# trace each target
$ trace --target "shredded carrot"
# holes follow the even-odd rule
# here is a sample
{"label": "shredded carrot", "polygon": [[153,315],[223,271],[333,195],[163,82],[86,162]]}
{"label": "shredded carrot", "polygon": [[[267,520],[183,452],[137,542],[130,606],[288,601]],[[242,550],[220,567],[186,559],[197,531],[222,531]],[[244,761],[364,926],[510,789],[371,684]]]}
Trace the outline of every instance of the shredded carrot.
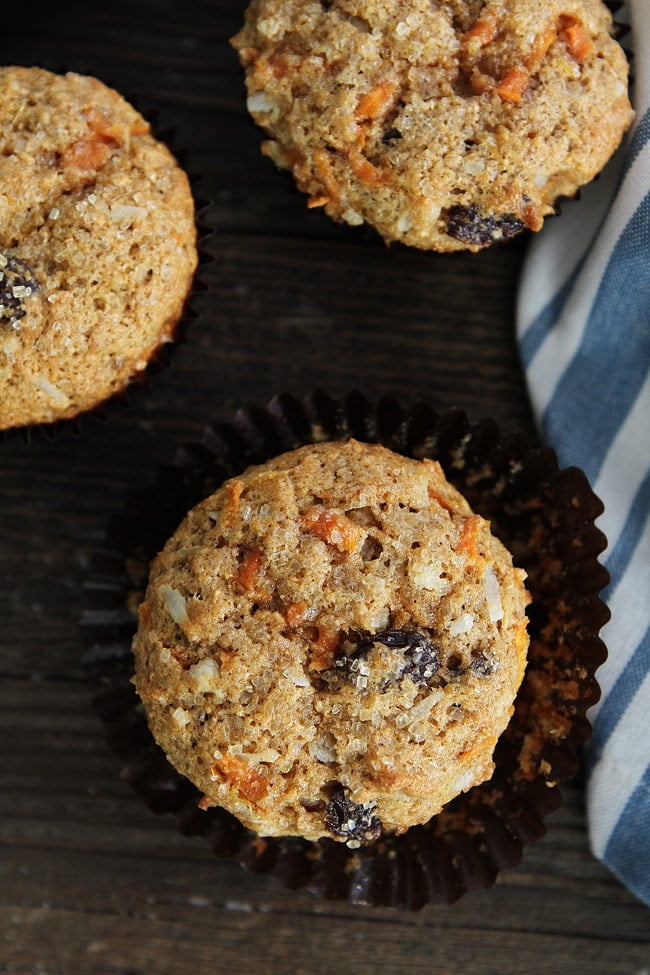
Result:
{"label": "shredded carrot", "polygon": [[140,604],[138,608],[138,612],[139,620],[142,625],[147,626],[151,619],[151,610],[150,606],[148,602],[145,601]]}
{"label": "shredded carrot", "polygon": [[574,59],[582,64],[593,50],[593,41],[582,24],[576,21],[570,24],[564,28],[561,35],[566,42],[569,52]]}
{"label": "shredded carrot", "polygon": [[98,170],[105,164],[110,155],[110,150],[105,142],[94,139],[82,139],[67,146],[62,155],[63,162],[84,171]]}
{"label": "shredded carrot", "polygon": [[233,755],[224,755],[216,762],[211,771],[214,776],[230,782],[243,797],[253,804],[257,803],[264,798],[268,790],[268,779],[255,771],[255,767],[251,765],[243,759]]}
{"label": "shredded carrot", "polygon": [[388,181],[388,176],[387,172],[375,166],[358,151],[350,151],[348,156],[352,170],[363,182],[371,186],[385,185]]}
{"label": "shredded carrot", "polygon": [[335,659],[340,646],[342,637],[340,632],[326,629],[322,627],[315,627],[310,629],[309,634],[312,639],[312,646],[309,661],[310,669],[318,672],[329,669],[334,666]]}
{"label": "shredded carrot", "polygon": [[502,99],[514,103],[518,103],[521,99],[528,85],[530,78],[529,72],[526,68],[519,66],[515,66],[508,71],[498,83],[496,88],[497,92]]}
{"label": "shredded carrot", "polygon": [[498,30],[496,17],[489,13],[485,18],[476,22],[463,36],[463,42],[475,41],[482,47],[490,43],[496,36]]}
{"label": "shredded carrot", "polygon": [[455,551],[464,553],[471,558],[476,555],[476,546],[479,533],[483,520],[480,515],[472,515],[464,523],[461,536]]}
{"label": "shredded carrot", "polygon": [[527,227],[534,231],[540,230],[543,224],[543,218],[539,207],[533,204],[529,204],[524,207],[521,215],[523,221]]}
{"label": "shredded carrot", "polygon": [[100,141],[120,143],[124,141],[124,126],[115,123],[108,114],[95,108],[90,108],[85,113],[86,120],[90,128],[95,134]]}
{"label": "shredded carrot", "polygon": [[332,166],[329,157],[329,153],[324,150],[318,150],[314,153],[313,162],[314,172],[322,184],[331,200],[336,201],[340,198],[340,194],[338,186],[336,182]]}
{"label": "shredded carrot", "polygon": [[292,603],[287,606],[284,613],[287,623],[290,627],[294,627],[302,621],[308,608],[307,603],[301,601],[297,603]]}
{"label": "shredded carrot", "polygon": [[474,758],[487,751],[491,751],[496,744],[497,738],[493,736],[490,736],[478,742],[477,744],[465,751],[461,751],[458,756],[463,761],[467,761]]}
{"label": "shredded carrot", "polygon": [[[264,88],[266,82],[273,78],[279,80],[285,77],[290,68],[290,64],[288,59],[282,56],[270,57],[263,55],[254,61],[253,76]],[[297,70],[300,66],[300,60],[294,65]]]}
{"label": "shredded carrot", "polygon": [[451,513],[453,513],[454,509],[452,505],[441,495],[435,491],[431,488],[428,488],[428,494],[431,499],[436,501],[442,508]]}
{"label": "shredded carrot", "polygon": [[328,203],[330,199],[328,195],[324,194],[310,196],[307,202],[307,207],[310,209],[316,208],[324,206]]}
{"label": "shredded carrot", "polygon": [[360,123],[371,121],[379,117],[389,106],[397,90],[397,85],[391,81],[386,80],[379,83],[369,92],[362,97],[358,105],[356,113],[356,121]]}
{"label": "shredded carrot", "polygon": [[243,483],[239,480],[232,480],[226,486],[226,500],[220,515],[220,523],[225,524],[233,520],[236,515],[243,488]]}
{"label": "shredded carrot", "polygon": [[236,578],[237,583],[244,589],[248,591],[257,588],[260,579],[263,562],[263,556],[260,550],[256,549],[252,549],[246,553],[240,566]]}
{"label": "shredded carrot", "polygon": [[529,638],[527,630],[527,622],[525,619],[518,628],[513,641],[516,649],[519,653],[524,652],[527,648],[529,644]]}
{"label": "shredded carrot", "polygon": [[129,132],[133,135],[140,135],[144,134],[149,133],[150,129],[149,125],[146,121],[142,120],[137,120],[131,127]]}
{"label": "shredded carrot", "polygon": [[359,531],[356,525],[346,516],[332,511],[328,511],[318,508],[311,508],[301,518],[302,527],[307,531],[343,552],[351,552],[356,546],[359,536]]}

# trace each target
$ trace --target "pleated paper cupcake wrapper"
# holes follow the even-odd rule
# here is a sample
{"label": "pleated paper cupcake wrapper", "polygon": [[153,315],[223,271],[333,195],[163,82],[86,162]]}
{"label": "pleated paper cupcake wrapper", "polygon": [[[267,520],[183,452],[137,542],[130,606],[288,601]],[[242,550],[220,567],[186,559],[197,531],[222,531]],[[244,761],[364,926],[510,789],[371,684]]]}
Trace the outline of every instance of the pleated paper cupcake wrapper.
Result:
{"label": "pleated paper cupcake wrapper", "polygon": [[[146,391],[157,374],[168,367],[175,350],[186,341],[187,332],[191,322],[201,316],[196,306],[196,298],[208,289],[205,272],[207,267],[215,261],[209,249],[215,231],[212,204],[198,192],[202,177],[191,171],[190,151],[176,145],[177,137],[173,128],[160,128],[161,117],[156,110],[149,111],[139,105],[136,97],[128,96],[127,100],[150,122],[153,136],[167,147],[188,177],[195,205],[195,222],[197,237],[198,265],[180,315],[174,326],[172,338],[162,343],[149,355],[146,367],[131,377],[125,385],[97,405],[70,418],[47,423],[31,424],[0,430],[0,443],[10,440],[18,439],[28,443],[41,437],[51,440],[67,435],[82,436],[90,421],[107,422],[116,410],[134,408],[137,398]],[[65,73],[70,68],[63,68],[57,73]]]}
{"label": "pleated paper cupcake wrapper", "polygon": [[[417,909],[430,902],[451,903],[467,891],[491,886],[500,872],[519,863],[525,845],[545,835],[544,817],[561,803],[558,782],[577,771],[577,748],[591,734],[585,712],[600,696],[594,673],[607,654],[598,632],[610,615],[598,594],[609,578],[598,560],[606,541],[593,522],[603,509],[582,472],[575,468],[560,470],[553,450],[532,448],[523,432],[502,435],[493,420],[471,425],[462,409],[453,409],[440,415],[425,401],[406,409],[393,397],[371,403],[358,391],[341,400],[315,391],[302,401],[282,393],[267,406],[242,409],[231,422],[208,425],[200,443],[181,446],[173,464],[159,471],[148,487],[130,496],[126,509],[110,521],[105,547],[92,553],[82,625],[86,645],[85,666],[96,689],[94,704],[105,725],[109,745],[123,760],[122,774],[153,811],[174,814],[180,831],[203,836],[214,855],[235,858],[250,871],[277,875],[290,888],[305,887],[327,898],[344,899],[356,904]],[[191,507],[248,466],[304,444],[350,437],[383,445],[406,456],[437,459],[452,482],[512,552],[515,563],[527,570],[531,596],[529,661],[512,720],[496,746],[494,777],[453,800],[439,815],[401,835],[384,835],[370,846],[355,851],[328,838],[313,843],[297,838],[262,838],[248,830],[223,809],[198,809],[199,791],[171,767],[151,735],[132,683],[131,641],[137,625],[136,608],[143,596],[150,559],[159,551]]]}

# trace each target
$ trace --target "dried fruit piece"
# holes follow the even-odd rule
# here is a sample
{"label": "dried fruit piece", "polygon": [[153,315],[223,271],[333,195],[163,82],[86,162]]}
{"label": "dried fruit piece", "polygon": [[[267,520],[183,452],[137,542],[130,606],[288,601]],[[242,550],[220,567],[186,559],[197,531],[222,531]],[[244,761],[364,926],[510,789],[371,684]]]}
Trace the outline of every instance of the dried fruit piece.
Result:
{"label": "dried fruit piece", "polygon": [[374,812],[375,804],[357,804],[351,801],[346,795],[343,786],[337,783],[332,790],[330,799],[327,804],[324,819],[325,826],[334,835],[345,838],[349,845],[359,845],[369,843],[375,840],[380,836],[382,829],[382,824],[379,818]]}
{"label": "dried fruit piece", "polygon": [[471,671],[478,676],[485,677],[493,675],[498,668],[497,662],[493,659],[485,655],[481,650],[473,651],[470,666]]}
{"label": "dried fruit piece", "polygon": [[359,669],[359,660],[366,658],[377,643],[392,649],[402,651],[401,655],[403,662],[395,677],[385,683],[381,690],[386,690],[391,683],[395,683],[407,676],[419,686],[426,686],[437,673],[440,667],[440,653],[428,636],[416,630],[388,630],[366,636],[359,634],[351,634],[343,643],[344,654],[336,660],[336,670],[343,670],[350,674],[356,674]]}
{"label": "dried fruit piece", "polygon": [[525,224],[513,214],[482,215],[476,205],[472,203],[470,207],[456,206],[450,209],[446,233],[450,236],[465,243],[482,246],[514,237],[525,228]]}
{"label": "dried fruit piece", "polygon": [[31,269],[27,263],[15,257],[8,257],[0,251],[0,323],[7,320],[11,326],[16,328],[17,324],[25,315],[25,300],[39,290]]}

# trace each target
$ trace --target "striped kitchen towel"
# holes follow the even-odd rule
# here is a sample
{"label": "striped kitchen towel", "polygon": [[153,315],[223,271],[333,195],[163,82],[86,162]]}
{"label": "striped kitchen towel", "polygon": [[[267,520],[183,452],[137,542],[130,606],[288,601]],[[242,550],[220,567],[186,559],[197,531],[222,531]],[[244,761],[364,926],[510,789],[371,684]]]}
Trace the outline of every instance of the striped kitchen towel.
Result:
{"label": "striped kitchen towel", "polygon": [[599,179],[582,192],[582,199],[563,205],[563,216],[549,223],[531,246],[521,281],[517,318],[518,338],[532,403],[543,441],[555,446],[563,466],[581,466],[607,509],[598,523],[609,539],[604,559],[612,580],[604,595],[613,614],[602,635],[610,655],[597,675],[602,691],[601,702],[589,714],[595,732],[588,748],[588,817],[592,851],[640,898],[650,905],[650,0],[629,0],[626,13],[633,30],[635,123],[626,143]]}

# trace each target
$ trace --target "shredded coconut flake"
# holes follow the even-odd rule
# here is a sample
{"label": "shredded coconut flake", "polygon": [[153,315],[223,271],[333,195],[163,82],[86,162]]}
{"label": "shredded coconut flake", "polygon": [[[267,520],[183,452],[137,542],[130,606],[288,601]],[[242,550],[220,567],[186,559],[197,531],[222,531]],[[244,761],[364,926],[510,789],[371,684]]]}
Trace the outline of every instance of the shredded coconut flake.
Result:
{"label": "shredded coconut flake", "polygon": [[123,205],[117,204],[111,207],[111,218],[112,222],[117,223],[124,221],[132,222],[147,215],[147,209],[131,205]]}
{"label": "shredded coconut flake", "polygon": [[296,667],[289,667],[282,674],[296,686],[301,687],[305,687],[309,686],[309,681],[303,671]]}
{"label": "shredded coconut flake", "polygon": [[160,589],[160,593],[166,608],[174,621],[179,624],[185,623],[189,621],[186,609],[186,603],[184,598],[178,590],[168,585],[163,585]]}
{"label": "shredded coconut flake", "polygon": [[250,96],[247,100],[247,110],[252,113],[257,112],[271,112],[278,107],[268,96],[265,92],[259,92]]}
{"label": "shredded coconut flake", "polygon": [[280,757],[280,752],[272,748],[267,748],[254,753],[250,753],[242,752],[240,757],[252,764],[261,764],[259,763],[272,764]]}
{"label": "shredded coconut flake", "polygon": [[470,632],[474,624],[474,620],[471,614],[465,613],[458,618],[450,622],[449,627],[449,632],[452,637]]}
{"label": "shredded coconut flake", "polygon": [[337,758],[336,751],[334,745],[334,740],[321,739],[309,742],[308,746],[308,750],[311,756],[321,763],[326,764],[335,762]]}
{"label": "shredded coconut flake", "polygon": [[486,166],[485,163],[482,159],[469,157],[462,163],[462,171],[470,175],[478,175],[485,171]]}
{"label": "shredded coconut flake", "polygon": [[172,712],[172,719],[178,727],[183,728],[189,724],[190,720],[190,714],[185,709],[178,707]]}
{"label": "shredded coconut flake", "polygon": [[494,623],[500,621],[504,615],[499,586],[495,572],[491,566],[486,566],[483,576],[483,582],[490,621]]}
{"label": "shredded coconut flake", "polygon": [[59,388],[44,377],[41,376],[36,378],[36,383],[39,389],[48,396],[59,406],[67,406],[70,401],[67,395]]}
{"label": "shredded coconut flake", "polygon": [[410,217],[406,214],[402,214],[397,223],[397,228],[398,232],[404,234],[409,230],[411,226],[411,222]]}
{"label": "shredded coconut flake", "polygon": [[342,213],[342,217],[345,222],[352,226],[361,226],[364,222],[363,217],[356,211],[352,208],[348,208]]}

